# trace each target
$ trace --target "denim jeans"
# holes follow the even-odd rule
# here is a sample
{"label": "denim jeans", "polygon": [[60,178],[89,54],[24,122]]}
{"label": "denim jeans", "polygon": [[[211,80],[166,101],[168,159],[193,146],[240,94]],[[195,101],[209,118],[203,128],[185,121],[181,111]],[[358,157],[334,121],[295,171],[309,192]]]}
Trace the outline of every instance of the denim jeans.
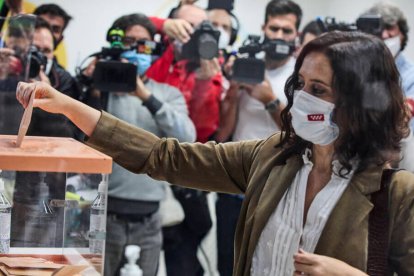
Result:
{"label": "denim jeans", "polygon": [[156,276],[162,243],[161,220],[159,212],[158,211],[153,214],[142,219],[142,221],[131,222],[119,217],[115,215],[109,214],[107,220],[107,231],[105,257],[105,276],[110,276],[119,275],[120,268],[122,268],[127,261],[124,256],[124,250],[126,245],[138,245],[141,249],[140,257],[138,260],[138,264],[143,272],[143,276]]}

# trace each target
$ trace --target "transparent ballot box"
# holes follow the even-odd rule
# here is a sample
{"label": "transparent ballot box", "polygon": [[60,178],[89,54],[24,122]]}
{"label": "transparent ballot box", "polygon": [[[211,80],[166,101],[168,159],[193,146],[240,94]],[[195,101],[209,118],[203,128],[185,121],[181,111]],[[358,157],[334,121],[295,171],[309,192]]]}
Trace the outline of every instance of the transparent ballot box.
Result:
{"label": "transparent ballot box", "polygon": [[16,135],[0,135],[0,275],[103,275],[103,267],[105,247],[107,187],[108,175],[112,169],[112,159],[105,155],[71,138],[26,136],[20,148],[16,146]]}

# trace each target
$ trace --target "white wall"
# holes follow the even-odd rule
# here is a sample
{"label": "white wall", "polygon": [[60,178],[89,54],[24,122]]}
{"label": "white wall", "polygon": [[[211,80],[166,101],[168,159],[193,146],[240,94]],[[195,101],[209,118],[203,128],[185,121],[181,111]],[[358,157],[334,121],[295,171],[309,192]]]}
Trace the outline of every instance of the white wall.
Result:
{"label": "white wall", "polygon": [[[109,0],[63,0],[57,1],[31,0],[30,2],[36,5],[53,2],[59,5],[75,18],[68,27],[65,33],[65,39],[68,57],[68,67],[69,71],[74,72],[74,67],[84,58],[91,53],[99,51],[102,46],[106,46],[105,36],[107,30],[113,21],[118,17],[125,14],[136,12],[142,12],[148,15],[166,16],[171,8],[177,4],[178,0],[119,0],[115,1]],[[345,1],[341,0],[295,0],[303,9],[304,15],[302,26],[317,16],[333,16],[342,21],[354,21],[360,14],[371,6],[377,0],[349,0]],[[261,28],[264,18],[264,12],[265,6],[268,0],[235,0],[235,12],[242,24],[241,33],[242,39],[249,33],[256,34],[260,34]],[[409,26],[414,27],[414,18],[410,12],[414,6],[413,0],[395,0],[391,2],[394,2],[405,12],[409,22]],[[409,35],[410,38],[405,53],[414,61],[414,49],[412,41],[412,31]],[[205,7],[208,0],[198,0],[200,6]]]}

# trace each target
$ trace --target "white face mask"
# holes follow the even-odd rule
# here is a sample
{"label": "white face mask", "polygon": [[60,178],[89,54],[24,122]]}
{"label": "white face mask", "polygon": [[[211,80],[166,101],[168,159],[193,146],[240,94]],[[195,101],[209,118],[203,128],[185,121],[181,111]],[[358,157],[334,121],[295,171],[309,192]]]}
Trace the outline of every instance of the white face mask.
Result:
{"label": "white face mask", "polygon": [[384,42],[389,49],[393,56],[394,58],[400,52],[401,48],[401,40],[399,36],[395,36],[384,40]]}
{"label": "white face mask", "polygon": [[219,49],[226,49],[228,47],[230,40],[230,35],[221,27],[216,28],[220,31],[219,44],[218,42]]}
{"label": "white face mask", "polygon": [[44,73],[47,75],[49,75],[50,71],[51,71],[53,63],[53,59],[49,59],[48,58],[47,63],[44,69]]}
{"label": "white face mask", "polygon": [[298,91],[295,91],[293,104],[290,110],[292,117],[292,125],[296,134],[303,139],[318,145],[327,145],[335,141],[339,134],[339,129],[337,125],[332,122],[331,117],[335,106],[334,104],[320,99],[302,90]]}

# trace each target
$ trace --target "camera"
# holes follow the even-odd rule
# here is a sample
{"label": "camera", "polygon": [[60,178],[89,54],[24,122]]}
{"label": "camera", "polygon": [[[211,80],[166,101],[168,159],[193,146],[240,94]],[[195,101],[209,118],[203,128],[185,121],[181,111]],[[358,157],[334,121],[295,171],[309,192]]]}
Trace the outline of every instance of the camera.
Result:
{"label": "camera", "polygon": [[21,73],[24,78],[34,78],[38,76],[42,66],[45,68],[47,64],[47,59],[42,52],[39,51],[37,47],[32,44],[32,41],[35,28],[36,16],[32,15],[17,15],[11,17],[8,21],[7,32],[6,30],[7,37],[1,39],[7,43],[7,47],[14,50],[14,56],[16,59],[15,69],[17,70],[13,73],[20,75]]}
{"label": "camera", "polygon": [[39,74],[42,67],[46,68],[47,63],[47,59],[45,55],[37,49],[37,47],[31,44],[26,52],[16,47],[11,48],[15,51],[14,58],[15,56],[15,62],[13,66],[13,74],[18,75],[24,76],[24,78],[28,77],[29,79],[36,78]]}
{"label": "camera", "polygon": [[214,28],[214,27],[210,22],[205,20],[200,25],[196,27],[190,39],[190,41],[183,45],[181,53],[179,59],[197,60],[201,59],[205,59],[210,60],[218,56],[219,46],[218,48],[218,43],[220,32]]}
{"label": "camera", "polygon": [[233,10],[234,6],[234,0],[209,0],[207,10],[218,9],[223,9],[229,12]]}
{"label": "camera", "polygon": [[124,31],[118,28],[111,28],[107,34],[107,40],[110,44],[110,47],[103,47],[101,51],[90,56],[96,56],[99,60],[96,64],[92,79],[94,87],[102,91],[106,91],[110,92],[115,91],[130,92],[136,90],[136,78],[137,66],[133,64],[121,62],[121,55],[125,52],[131,50],[130,48],[124,46],[122,41],[125,36]]}
{"label": "camera", "polygon": [[319,17],[316,20],[322,32],[335,31],[333,30],[342,31],[360,31],[377,36],[380,36],[383,29],[383,22],[381,16],[376,14],[368,14],[360,16],[355,23],[337,22],[334,17],[326,17],[325,20]]}
{"label": "camera", "polygon": [[27,58],[29,62],[29,67],[28,71],[29,73],[29,78],[34,78],[38,76],[42,67],[46,68],[47,63],[47,59],[45,55],[37,49],[37,47],[33,45],[31,45],[28,52]]}
{"label": "camera", "polygon": [[265,39],[260,43],[260,36],[254,35],[249,35],[247,39],[238,50],[238,54],[248,54],[248,57],[237,58],[234,63],[233,70],[232,79],[239,82],[254,84],[261,83],[265,77],[265,63],[262,59],[258,59],[254,56],[260,52],[265,52],[267,57],[273,60],[283,60],[293,53],[295,49],[295,44],[279,39],[271,40]]}

